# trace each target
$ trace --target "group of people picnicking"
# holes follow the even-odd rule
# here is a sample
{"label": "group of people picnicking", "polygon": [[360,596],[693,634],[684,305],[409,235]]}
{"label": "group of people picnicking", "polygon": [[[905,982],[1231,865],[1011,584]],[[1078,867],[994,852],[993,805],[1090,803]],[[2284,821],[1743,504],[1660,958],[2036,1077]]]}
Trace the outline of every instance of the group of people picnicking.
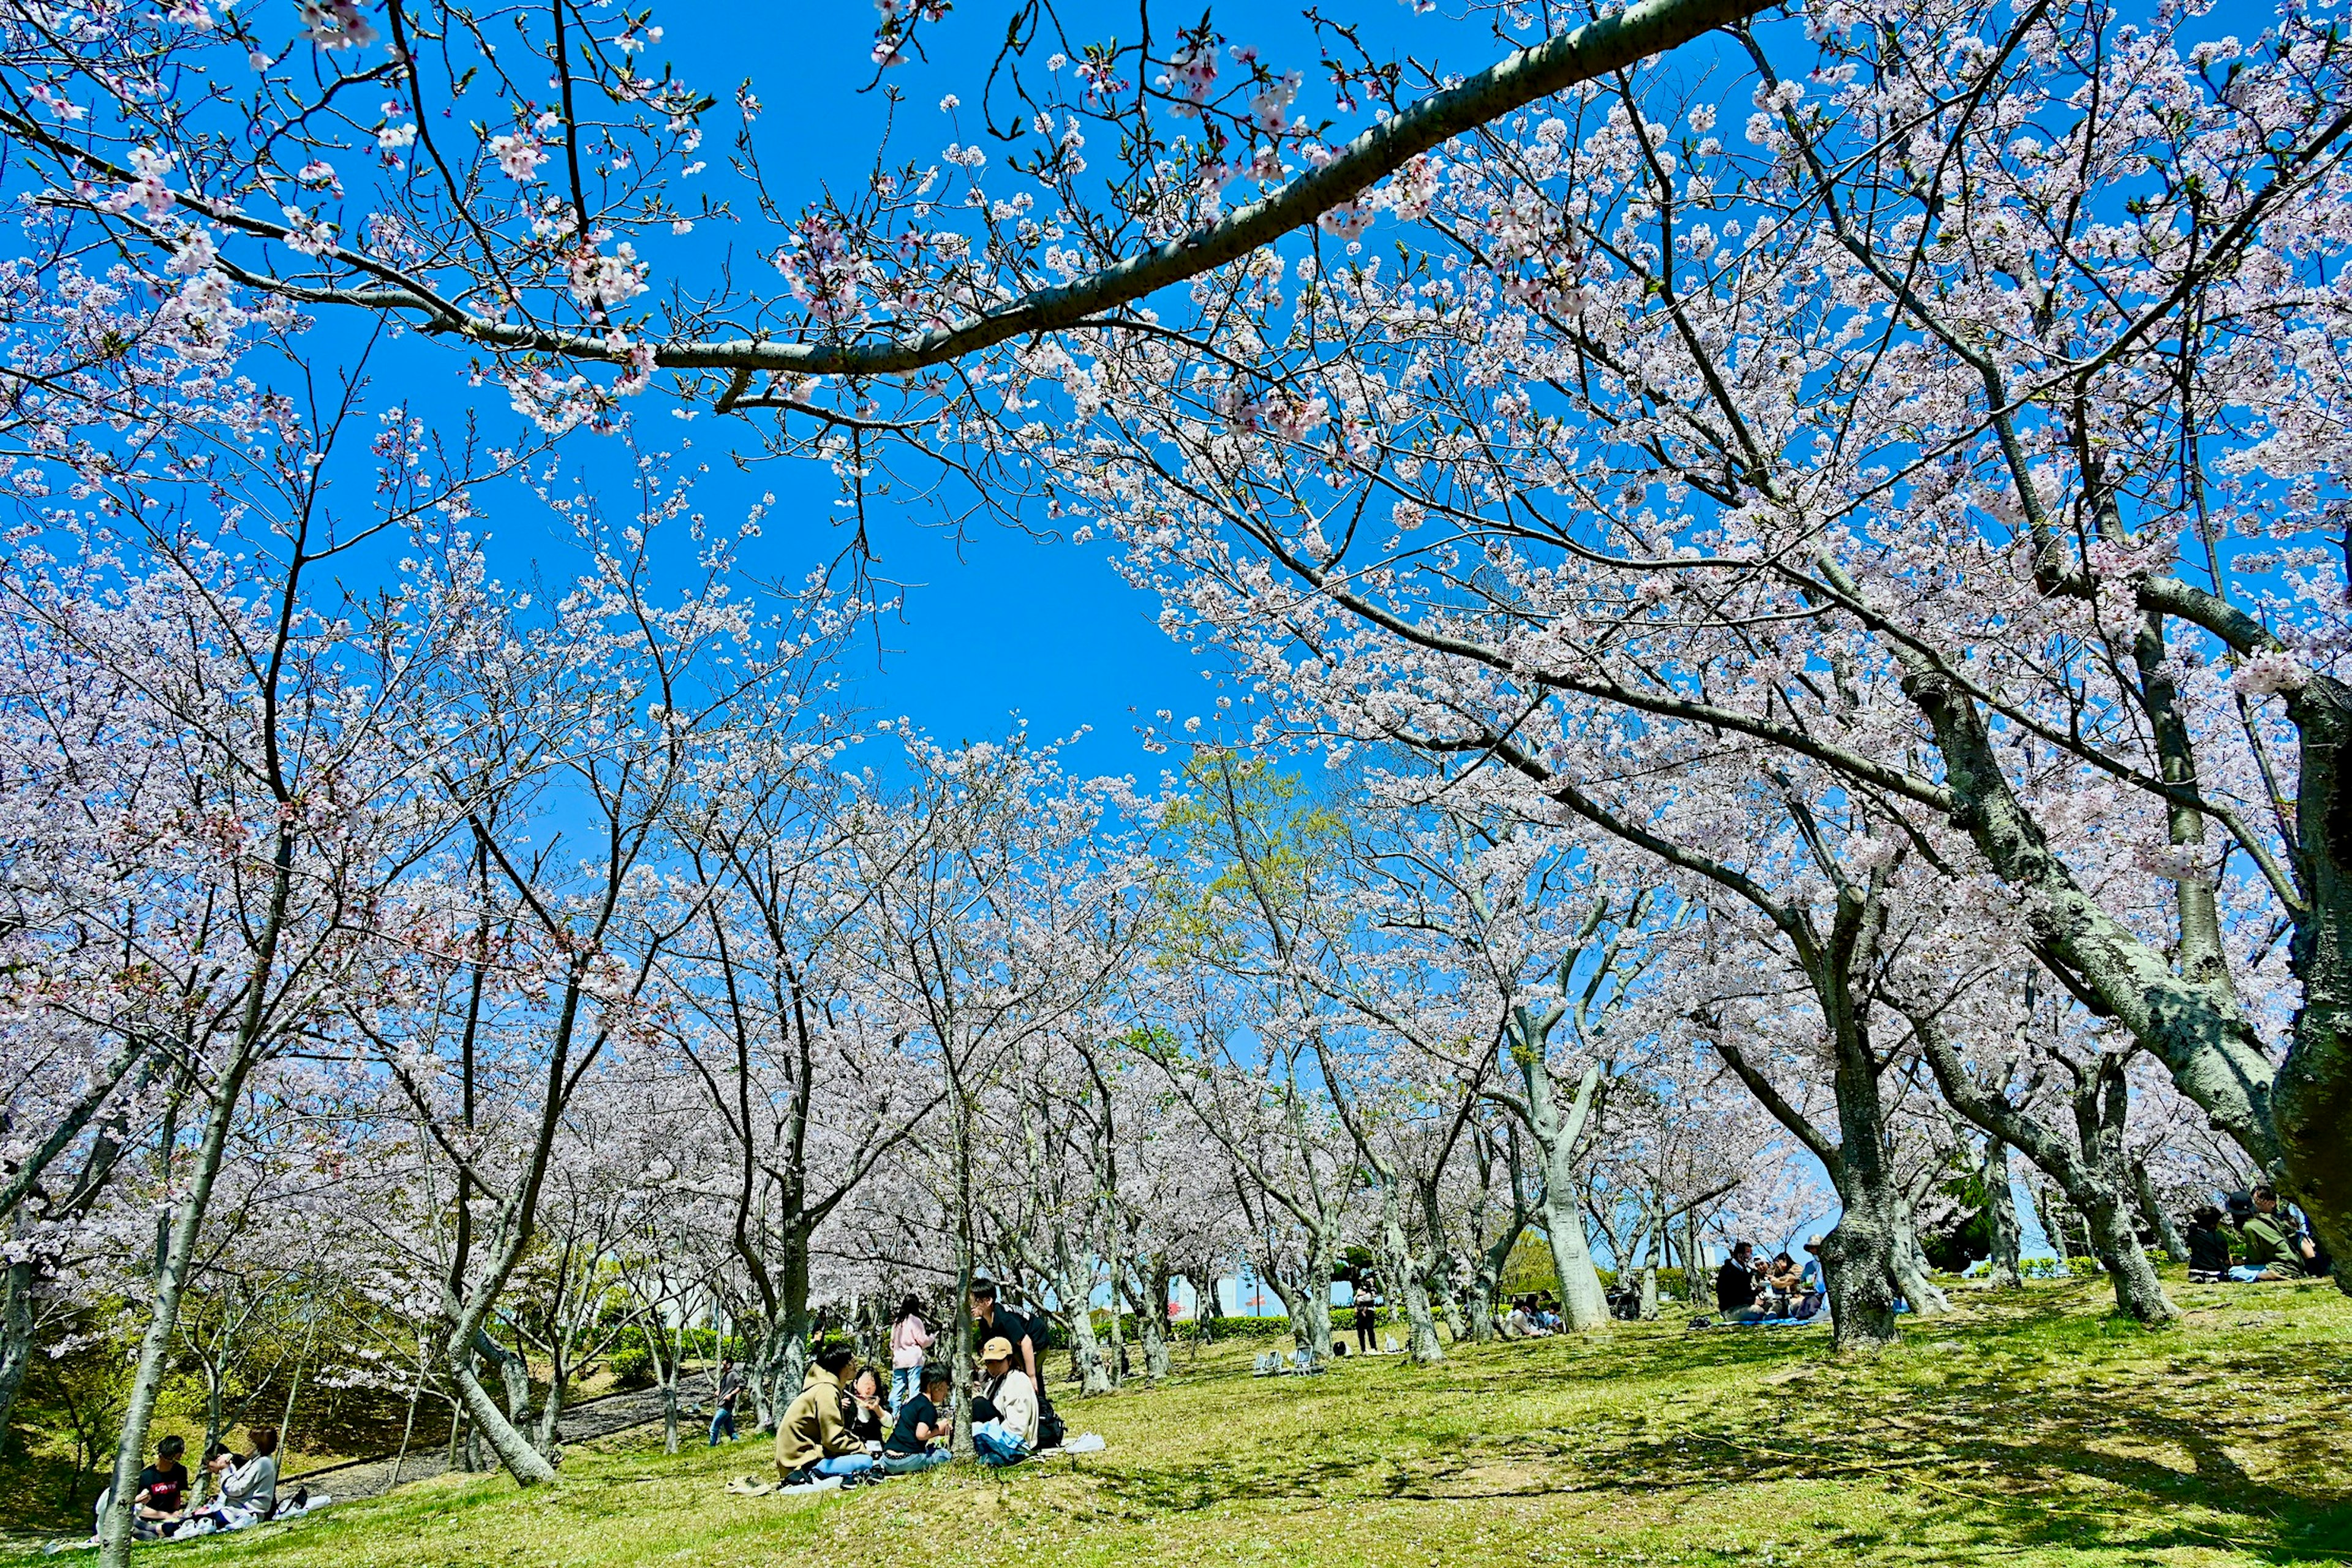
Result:
{"label": "group of people picnicking", "polygon": [[[132,1500],[132,1531],[141,1540],[184,1539],[234,1530],[308,1511],[330,1500],[299,1485],[287,1499],[278,1497],[278,1430],[266,1426],[247,1429],[249,1453],[241,1455],[218,1441],[209,1444],[200,1465],[201,1479],[193,1479],[184,1461],[185,1440],[173,1434],[158,1441],[155,1461],[140,1472]],[[110,1486],[96,1501],[96,1517],[101,1529],[114,1495]]]}
{"label": "group of people picnicking", "polygon": [[1826,1295],[1819,1251],[1821,1237],[1813,1237],[1805,1243],[1806,1260],[1801,1267],[1786,1250],[1767,1260],[1759,1258],[1751,1242],[1738,1241],[1717,1272],[1715,1288],[1718,1315],[1724,1322],[1744,1325],[1811,1322],[1825,1310]]}
{"label": "group of people picnicking", "polygon": [[2208,1204],[2194,1210],[2183,1238],[2189,1257],[2189,1278],[2192,1283],[2243,1282],[2285,1280],[2326,1274],[2332,1266],[2308,1232],[2282,1204],[2277,1192],[2268,1184],[2257,1184],[2246,1193],[2227,1195],[2227,1225],[2236,1230],[2240,1244],[2233,1253],[2222,1207]]}
{"label": "group of people picnicking", "polygon": [[[2222,1207],[2209,1204],[2193,1210],[2184,1237],[2191,1283],[2274,1281],[2325,1275],[2331,1264],[2269,1184],[2257,1184],[2247,1193],[2229,1194],[2226,1217]],[[1799,1267],[1786,1251],[1764,1261],[1748,1241],[1736,1244],[1715,1279],[1719,1321],[1734,1324],[1809,1322],[1827,1309],[1819,1254],[1819,1236],[1805,1243],[1806,1261]],[[2231,1247],[2231,1229],[2235,1229],[2239,1246]]]}
{"label": "group of people picnicking", "polygon": [[[951,1373],[929,1357],[937,1341],[916,1296],[903,1301],[889,1329],[892,1365],[887,1384],[878,1367],[861,1363],[854,1349],[838,1345],[818,1351],[777,1426],[774,1461],[778,1485],[784,1489],[871,1484],[949,1462],[952,1456]],[[970,1306],[980,1365],[971,1394],[969,1415],[975,1458],[983,1466],[1004,1468],[1061,1447],[1066,1433],[1038,1373],[1045,1326],[1001,1300],[995,1284],[983,1279],[971,1286]],[[738,1369],[722,1364],[709,1442],[735,1436],[735,1412],[746,1387]]]}
{"label": "group of people picnicking", "polygon": [[1504,1339],[1523,1339],[1548,1336],[1565,1332],[1565,1322],[1556,1298],[1548,1292],[1515,1297],[1507,1311],[1497,1314],[1496,1321],[1496,1331]]}

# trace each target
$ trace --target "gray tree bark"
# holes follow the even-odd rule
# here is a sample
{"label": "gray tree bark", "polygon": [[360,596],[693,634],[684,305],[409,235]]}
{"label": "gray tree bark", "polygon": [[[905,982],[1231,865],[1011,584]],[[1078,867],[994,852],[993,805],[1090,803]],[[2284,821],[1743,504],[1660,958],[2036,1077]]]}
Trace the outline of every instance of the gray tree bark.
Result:
{"label": "gray tree bark", "polygon": [[2079,1072],[2078,1087],[2071,1100],[2075,1135],[2071,1142],[2007,1100],[1996,1088],[1978,1082],[1955,1047],[1931,1017],[1912,1016],[1913,1031],[1948,1101],[1967,1119],[2017,1148],[2084,1212],[2091,1232],[2089,1244],[2112,1279],[2119,1308],[2146,1326],[2158,1327],[2178,1318],[2178,1309],[2166,1298],[2129,1220],[2129,1184],[2124,1143],[2129,1093],[2121,1056],[2110,1051]]}
{"label": "gray tree bark", "polygon": [[2011,1181],[2008,1143],[1997,1135],[1987,1134],[1981,1167],[1992,1246],[1989,1268],[1990,1282],[1996,1289],[2013,1289],[2021,1288],[2021,1238]]}
{"label": "gray tree bark", "polygon": [[2155,1189],[2144,1161],[2132,1161],[2131,1167],[2134,1192],[2141,1217],[2158,1240],[2168,1258],[2175,1263],[2186,1263],[2189,1258],[2186,1242],[2172,1215],[2166,1209]]}
{"label": "gray tree bark", "polygon": [[1570,1331],[1588,1332],[1607,1328],[1610,1321],[1606,1298],[1590,1251],[1581,1208],[1576,1198],[1575,1157],[1600,1080],[1600,1065],[1588,1066],[1565,1109],[1559,1105],[1546,1058],[1549,1034],[1559,1015],[1549,1006],[1540,1013],[1522,1005],[1512,1010],[1512,1052],[1523,1081],[1528,1130],[1537,1145],[1543,1178],[1537,1198],[1538,1217],[1544,1229],[1559,1280],[1563,1319]]}

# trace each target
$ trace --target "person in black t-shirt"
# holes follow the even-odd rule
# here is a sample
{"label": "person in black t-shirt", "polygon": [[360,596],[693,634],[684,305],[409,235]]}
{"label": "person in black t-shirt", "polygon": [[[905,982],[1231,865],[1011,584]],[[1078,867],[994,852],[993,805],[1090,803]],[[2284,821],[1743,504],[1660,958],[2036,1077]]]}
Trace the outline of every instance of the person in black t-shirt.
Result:
{"label": "person in black t-shirt", "polygon": [[157,1462],[142,1470],[134,1493],[134,1532],[143,1536],[168,1535],[185,1516],[190,1481],[189,1473],[183,1461],[184,1440],[176,1436],[167,1436],[157,1444]]}
{"label": "person in black t-shirt", "polygon": [[1718,1311],[1728,1322],[1749,1323],[1760,1321],[1764,1315],[1763,1310],[1756,1306],[1756,1285],[1752,1261],[1753,1245],[1745,1241],[1737,1243],[1718,1272],[1716,1283]]}
{"label": "person in black t-shirt", "polygon": [[[982,1278],[970,1288],[975,1344],[985,1344],[989,1339],[1003,1336],[1013,1349],[1010,1363],[1026,1373],[1037,1399],[1041,1433],[1046,1434],[1040,1447],[1057,1447],[1062,1424],[1049,1396],[1038,1365],[1047,1342],[1043,1315],[1032,1318],[999,1301],[996,1284]],[[976,1410],[971,1418],[977,1424],[992,1417]]]}
{"label": "person in black t-shirt", "polygon": [[942,1408],[950,1393],[950,1379],[945,1369],[934,1367],[923,1371],[921,1391],[900,1404],[896,1427],[884,1444],[881,1466],[889,1474],[908,1474],[948,1462],[952,1456],[947,1443],[951,1435],[951,1423]]}
{"label": "person in black t-shirt", "polygon": [[1013,1363],[1026,1373],[1034,1384],[1037,1384],[1037,1357],[1039,1348],[1031,1324],[1021,1313],[999,1302],[997,1286],[987,1279],[975,1279],[971,1289],[971,1306],[975,1342],[984,1344],[988,1339],[1003,1336],[1013,1348]]}

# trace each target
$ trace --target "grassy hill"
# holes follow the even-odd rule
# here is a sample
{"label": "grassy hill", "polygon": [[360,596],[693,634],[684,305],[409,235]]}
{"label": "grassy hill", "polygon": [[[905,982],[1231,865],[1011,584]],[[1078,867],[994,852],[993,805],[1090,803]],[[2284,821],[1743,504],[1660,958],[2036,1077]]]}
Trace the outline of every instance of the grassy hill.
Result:
{"label": "grassy hill", "polygon": [[990,1474],[961,1467],[844,1494],[744,1500],[721,1489],[728,1476],[769,1468],[764,1442],[664,1457],[656,1437],[631,1436],[571,1453],[556,1487],[521,1494],[501,1477],[451,1477],[290,1525],[141,1553],[159,1568],[632,1568],[654,1563],[1065,1565],[1579,1563],[2193,1563],[2352,1562],[2352,1304],[2325,1285],[2172,1288],[2190,1316],[2180,1329],[2154,1336],[2112,1319],[2094,1284],[2057,1281],[2007,1297],[1968,1291],[1957,1318],[1916,1326],[1903,1347],[1868,1364],[1830,1363],[1821,1333],[1625,1325],[1592,1340],[1459,1348],[1444,1365],[1416,1370],[1397,1358],[1344,1362],[1320,1380],[1252,1380],[1245,1344],[1209,1351],[1167,1386],[1062,1405],[1072,1428],[1105,1435],[1108,1453]]}

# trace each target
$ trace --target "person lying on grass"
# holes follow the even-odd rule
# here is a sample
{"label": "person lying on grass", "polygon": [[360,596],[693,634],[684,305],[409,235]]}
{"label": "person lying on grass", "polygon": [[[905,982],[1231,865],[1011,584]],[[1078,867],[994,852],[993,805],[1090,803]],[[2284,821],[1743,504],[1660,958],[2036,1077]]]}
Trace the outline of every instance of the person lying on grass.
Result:
{"label": "person lying on grass", "polygon": [[804,1385],[778,1425],[774,1464],[782,1485],[801,1485],[821,1477],[848,1478],[873,1470],[875,1463],[857,1438],[845,1428],[841,1416],[844,1380],[855,1366],[856,1353],[845,1347],[822,1352],[809,1369]]}
{"label": "person lying on grass", "polygon": [[951,1423],[943,1411],[950,1391],[950,1378],[945,1368],[922,1369],[920,1389],[900,1402],[896,1426],[884,1445],[881,1465],[885,1472],[895,1475],[912,1473],[948,1462],[952,1456],[947,1445],[951,1434]]}

